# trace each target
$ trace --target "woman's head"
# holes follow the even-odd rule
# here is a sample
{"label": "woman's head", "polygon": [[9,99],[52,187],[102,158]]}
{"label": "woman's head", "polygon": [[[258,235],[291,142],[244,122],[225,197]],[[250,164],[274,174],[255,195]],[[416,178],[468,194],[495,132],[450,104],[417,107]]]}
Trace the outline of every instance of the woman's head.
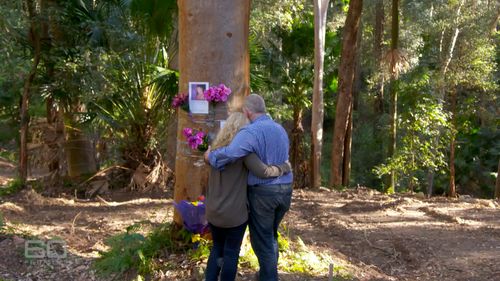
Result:
{"label": "woman's head", "polygon": [[221,128],[214,141],[212,145],[212,149],[214,149],[225,146],[229,145],[232,140],[239,130],[244,126],[250,122],[243,112],[236,111],[238,112],[232,112],[229,116],[224,124],[224,128]]}

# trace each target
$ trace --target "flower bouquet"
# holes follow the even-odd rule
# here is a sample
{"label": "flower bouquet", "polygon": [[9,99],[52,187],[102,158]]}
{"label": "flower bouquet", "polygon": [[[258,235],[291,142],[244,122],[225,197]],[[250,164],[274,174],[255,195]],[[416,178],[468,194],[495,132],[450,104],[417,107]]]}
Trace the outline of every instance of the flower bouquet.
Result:
{"label": "flower bouquet", "polygon": [[205,200],[204,196],[200,196],[197,201],[192,201],[182,200],[178,203],[174,202],[174,205],[181,215],[183,222],[184,227],[190,232],[194,234],[204,234],[209,231],[208,227],[208,223],[205,216]]}
{"label": "flower bouquet", "polygon": [[209,88],[204,92],[204,96],[206,100],[212,103],[225,102],[227,102],[229,96],[232,92],[230,88],[229,88],[223,84],[218,85],[220,86],[213,86]]}
{"label": "flower bouquet", "polygon": [[191,128],[183,128],[183,133],[187,140],[189,146],[194,150],[198,150],[203,152],[207,150],[208,148],[209,141],[208,136],[207,134],[200,130],[195,130]]}
{"label": "flower bouquet", "polygon": [[172,107],[178,109],[176,108],[180,108],[186,111],[189,111],[188,100],[188,95],[184,93],[180,93],[174,97],[172,101]]}

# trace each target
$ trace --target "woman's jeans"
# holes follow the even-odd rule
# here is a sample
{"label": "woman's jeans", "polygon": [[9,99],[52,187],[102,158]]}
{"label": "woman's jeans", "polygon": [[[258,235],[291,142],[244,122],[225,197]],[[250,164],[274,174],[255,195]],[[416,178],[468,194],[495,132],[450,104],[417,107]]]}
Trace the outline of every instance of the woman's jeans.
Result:
{"label": "woman's jeans", "polygon": [[213,244],[207,264],[206,275],[206,281],[217,281],[219,276],[221,281],[231,281],[235,280],[238,264],[239,255],[242,241],[246,228],[247,224],[246,222],[239,226],[231,228],[222,228],[209,224],[211,231],[213,240]]}
{"label": "woman's jeans", "polygon": [[291,184],[280,184],[276,185],[270,185],[262,186],[260,185],[248,187],[248,198],[250,209],[250,218],[249,222],[251,245],[259,261],[259,281],[278,281],[278,275],[277,266],[279,257],[277,240],[278,236],[278,227],[285,214],[289,209],[291,204],[292,188]]}

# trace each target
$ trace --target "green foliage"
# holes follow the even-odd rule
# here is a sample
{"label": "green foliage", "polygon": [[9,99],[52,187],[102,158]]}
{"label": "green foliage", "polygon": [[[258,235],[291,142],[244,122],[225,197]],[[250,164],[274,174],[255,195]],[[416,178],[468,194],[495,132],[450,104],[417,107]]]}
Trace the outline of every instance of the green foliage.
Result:
{"label": "green foliage", "polygon": [[194,248],[189,250],[188,252],[188,256],[193,260],[207,260],[210,254],[210,252],[212,245],[213,244],[211,240],[206,239],[202,237],[198,234],[192,234],[186,231],[187,234],[191,237],[190,241],[194,244]]}
{"label": "green foliage", "polygon": [[[494,193],[495,179],[491,174],[497,171],[498,160],[500,156],[500,130],[495,130],[488,128],[476,128],[476,129],[461,133],[457,137],[457,153],[455,161],[456,175],[456,183],[458,187],[458,193],[463,192],[467,190],[480,197],[492,198]],[[443,181],[447,179],[439,179]]]}
{"label": "green foliage", "polygon": [[22,186],[22,183],[20,179],[19,178],[15,178],[7,184],[8,185],[4,187],[0,187],[0,197],[4,196],[8,196],[16,193],[21,190]]}
{"label": "green foliage", "polygon": [[178,242],[176,242],[177,237],[171,223],[164,223],[154,228],[150,233],[145,236],[137,232],[147,223],[143,222],[131,226],[127,228],[127,232],[113,236],[106,241],[106,245],[110,247],[108,251],[100,253],[101,257],[95,262],[95,266],[99,273],[106,275],[117,274],[119,275],[130,269],[135,269],[140,274],[145,274],[150,273],[155,270],[158,266],[156,258],[162,255],[164,251],[170,252],[179,250]]}
{"label": "green foliage", "polygon": [[[16,162],[17,162],[17,154],[16,152],[7,150],[0,148],[0,158],[3,158],[8,161],[13,163]],[[1,144],[1,140],[0,138],[0,142]]]}
{"label": "green foliage", "polygon": [[5,223],[4,218],[2,213],[0,211],[0,233],[2,233],[4,229],[5,225]]}
{"label": "green foliage", "polygon": [[378,165],[373,171],[380,176],[388,174],[394,170],[398,176],[400,185],[407,186],[411,188],[418,187],[424,175],[418,173],[424,171],[432,170],[437,171],[441,170],[447,166],[445,153],[449,143],[449,122],[449,115],[431,94],[431,86],[429,82],[429,76],[425,72],[415,73],[408,82],[404,82],[400,84],[400,102],[402,110],[398,127],[399,128],[397,149],[394,157],[388,160],[387,164]]}
{"label": "green foliage", "polygon": [[[329,271],[329,265],[333,264],[333,260],[326,254],[322,253],[318,254],[308,248],[299,236],[295,241],[291,241],[290,237],[279,232],[278,233],[278,246],[280,253],[278,268],[283,271],[293,273],[297,273],[302,275],[313,276],[322,275]],[[259,265],[253,249],[249,248],[240,258],[240,265],[253,269],[257,269]],[[342,280],[350,278],[345,269],[341,266],[335,265],[334,270],[335,276],[339,276]],[[242,243],[249,243],[249,241],[245,241]]]}
{"label": "green foliage", "polygon": [[148,0],[129,0],[121,2],[129,2],[131,14],[139,27],[145,31],[149,36],[161,38],[167,38],[172,34],[174,20],[177,13],[177,1],[173,0],[152,1]]}

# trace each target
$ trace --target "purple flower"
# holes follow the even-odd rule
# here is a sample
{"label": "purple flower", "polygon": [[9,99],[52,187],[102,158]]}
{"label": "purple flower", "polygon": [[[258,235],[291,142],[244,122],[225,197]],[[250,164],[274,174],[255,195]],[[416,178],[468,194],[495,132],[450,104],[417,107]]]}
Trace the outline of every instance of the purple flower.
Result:
{"label": "purple flower", "polygon": [[205,99],[208,101],[213,102],[225,102],[229,99],[228,98],[231,93],[231,89],[224,85],[225,84],[221,84],[218,86],[213,86],[208,89],[204,92]]}
{"label": "purple flower", "polygon": [[208,140],[207,136],[203,131],[199,130],[194,130],[191,128],[183,128],[183,133],[187,140],[188,145],[193,149],[197,149],[203,151],[205,151],[208,147]]}
{"label": "purple flower", "polygon": [[184,136],[187,138],[191,137],[193,133],[193,130],[190,128],[184,128],[183,131]]}
{"label": "purple flower", "polygon": [[179,94],[173,98],[172,102],[172,106],[175,108],[182,107],[180,106],[184,105],[187,101],[188,96],[186,94],[182,93]]}

